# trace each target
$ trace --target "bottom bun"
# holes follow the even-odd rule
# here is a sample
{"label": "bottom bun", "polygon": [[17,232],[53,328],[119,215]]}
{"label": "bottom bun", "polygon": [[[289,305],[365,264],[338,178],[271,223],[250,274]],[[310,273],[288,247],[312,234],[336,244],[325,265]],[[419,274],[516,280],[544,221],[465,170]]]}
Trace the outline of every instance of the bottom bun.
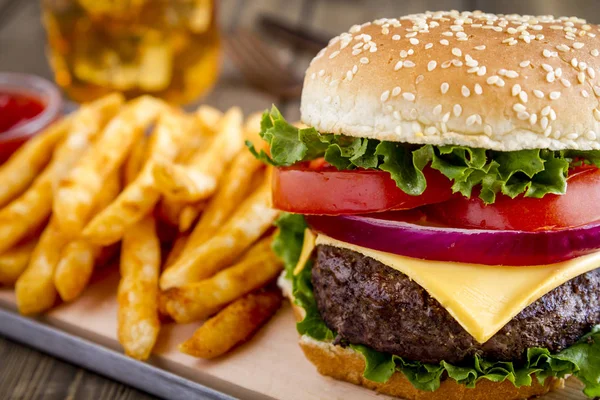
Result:
{"label": "bottom bun", "polygon": [[[518,388],[508,381],[496,383],[484,379],[478,382],[475,388],[468,388],[451,379],[447,379],[441,382],[439,389],[433,392],[423,391],[415,388],[401,372],[395,372],[386,383],[377,383],[364,378],[363,374],[365,363],[363,356],[350,348],[345,348],[331,343],[318,341],[305,335],[300,338],[299,343],[307,359],[315,365],[320,374],[362,386],[380,393],[397,397],[407,400],[517,400],[528,399],[544,395],[551,391],[563,389],[565,380],[557,378],[548,378],[543,386],[533,377],[532,385]],[[291,301],[296,319],[300,321],[304,318],[305,313],[303,309],[294,304],[289,281],[282,276],[278,283],[284,293]]]}

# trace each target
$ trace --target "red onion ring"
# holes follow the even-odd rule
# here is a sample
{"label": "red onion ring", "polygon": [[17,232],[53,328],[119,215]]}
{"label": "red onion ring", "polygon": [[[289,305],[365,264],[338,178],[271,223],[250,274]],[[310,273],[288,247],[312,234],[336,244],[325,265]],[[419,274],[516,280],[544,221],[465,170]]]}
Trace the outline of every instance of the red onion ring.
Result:
{"label": "red onion ring", "polygon": [[597,251],[600,247],[600,224],[596,223],[558,231],[544,231],[536,232],[450,228],[433,226],[426,226],[390,219],[383,216],[306,216],[307,223],[317,232],[348,243],[371,249],[419,259],[489,265],[527,266],[551,264],[575,258]]}

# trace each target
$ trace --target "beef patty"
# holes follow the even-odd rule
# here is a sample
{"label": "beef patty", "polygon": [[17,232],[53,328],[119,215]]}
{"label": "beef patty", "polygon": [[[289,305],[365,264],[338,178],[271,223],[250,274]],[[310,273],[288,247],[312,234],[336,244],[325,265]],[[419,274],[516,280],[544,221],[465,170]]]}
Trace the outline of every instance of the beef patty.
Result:
{"label": "beef patty", "polygon": [[497,334],[484,344],[480,344],[458,324],[448,312],[420,286],[405,275],[371,258],[350,250],[321,245],[317,247],[317,260],[312,271],[312,280],[318,308],[327,326],[338,334],[338,340],[347,343],[367,345],[379,351],[396,354],[406,359],[430,363],[446,362],[458,363],[477,354],[489,360],[518,361],[525,359],[526,349],[532,347],[546,348],[555,353],[575,343],[595,325],[600,323],[600,269],[589,272],[570,281],[550,292],[521,312]]}

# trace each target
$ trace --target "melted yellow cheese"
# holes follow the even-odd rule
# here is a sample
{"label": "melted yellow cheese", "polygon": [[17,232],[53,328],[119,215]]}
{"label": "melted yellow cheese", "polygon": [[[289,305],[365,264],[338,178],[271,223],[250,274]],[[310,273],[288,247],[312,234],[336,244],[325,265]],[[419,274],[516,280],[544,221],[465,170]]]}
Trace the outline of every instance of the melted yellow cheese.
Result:
{"label": "melted yellow cheese", "polygon": [[421,260],[373,250],[343,242],[323,235],[318,235],[315,245],[328,245],[355,251],[372,258],[403,273],[420,285],[448,311],[464,329],[480,343],[485,343],[525,308],[549,292],[566,282],[580,275],[600,267],[600,252],[556,264],[519,267],[503,266],[489,266],[483,265]]}
{"label": "melted yellow cheese", "polygon": [[298,263],[294,269],[294,275],[298,275],[303,270],[315,247],[315,242],[317,238],[313,232],[309,229],[307,227],[304,231],[304,241],[302,245],[302,250],[300,253],[300,258],[298,259]]}

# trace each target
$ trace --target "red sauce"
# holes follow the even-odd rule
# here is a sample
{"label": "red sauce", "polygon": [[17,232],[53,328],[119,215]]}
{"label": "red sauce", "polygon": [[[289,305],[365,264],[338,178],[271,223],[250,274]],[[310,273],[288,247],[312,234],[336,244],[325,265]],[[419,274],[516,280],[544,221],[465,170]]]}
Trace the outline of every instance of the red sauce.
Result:
{"label": "red sauce", "polygon": [[45,104],[38,99],[25,94],[13,93],[6,93],[0,92],[0,134],[8,131],[12,128],[24,123],[34,118],[44,111]]}

